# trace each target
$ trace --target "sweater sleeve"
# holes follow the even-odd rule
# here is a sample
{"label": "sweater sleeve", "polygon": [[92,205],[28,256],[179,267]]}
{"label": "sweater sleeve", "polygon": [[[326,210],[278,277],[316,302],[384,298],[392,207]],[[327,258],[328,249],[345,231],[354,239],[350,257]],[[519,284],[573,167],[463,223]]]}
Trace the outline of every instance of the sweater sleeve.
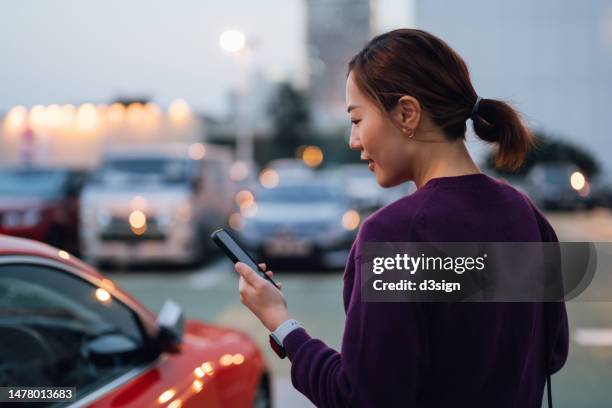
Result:
{"label": "sweater sleeve", "polygon": [[297,329],[287,335],[284,342],[287,354],[292,363],[291,376],[294,387],[306,396],[318,407],[362,407],[383,406],[391,408],[396,406],[407,407],[415,406],[417,390],[421,376],[418,372],[427,353],[425,349],[426,341],[425,319],[421,310],[422,305],[415,303],[369,303],[361,302],[359,282],[360,270],[360,257],[353,261],[355,283],[347,310],[341,353],[335,351],[320,340],[312,338],[305,329]]}
{"label": "sweater sleeve", "polygon": [[[549,334],[548,346],[550,351],[549,353],[548,370],[550,374],[553,374],[561,369],[566,362],[569,351],[569,326],[565,302],[547,302],[543,304],[546,317],[546,329]],[[556,233],[541,211],[537,207],[533,206],[542,236],[542,242],[559,242]]]}

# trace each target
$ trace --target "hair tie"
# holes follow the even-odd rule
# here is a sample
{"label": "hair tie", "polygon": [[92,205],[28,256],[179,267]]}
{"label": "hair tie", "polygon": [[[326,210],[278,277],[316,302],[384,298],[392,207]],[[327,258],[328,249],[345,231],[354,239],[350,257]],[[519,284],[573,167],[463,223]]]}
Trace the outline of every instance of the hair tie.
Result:
{"label": "hair tie", "polygon": [[477,96],[477,99],[471,111],[469,118],[473,120],[474,120],[474,117],[478,110],[480,102],[483,98],[482,98],[479,96]]}

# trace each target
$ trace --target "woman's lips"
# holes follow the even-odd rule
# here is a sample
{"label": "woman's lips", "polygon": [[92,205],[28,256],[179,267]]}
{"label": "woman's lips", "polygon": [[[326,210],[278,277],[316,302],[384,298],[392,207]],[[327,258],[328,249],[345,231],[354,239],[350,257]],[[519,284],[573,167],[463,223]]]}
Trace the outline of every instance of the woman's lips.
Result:
{"label": "woman's lips", "polygon": [[373,171],[374,167],[374,161],[369,161],[368,166],[369,170]]}

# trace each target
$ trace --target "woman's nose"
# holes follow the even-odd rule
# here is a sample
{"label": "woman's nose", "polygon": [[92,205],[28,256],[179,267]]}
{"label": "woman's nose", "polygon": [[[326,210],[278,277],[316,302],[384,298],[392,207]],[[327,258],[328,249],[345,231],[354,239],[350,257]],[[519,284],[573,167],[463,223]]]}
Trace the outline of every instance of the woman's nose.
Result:
{"label": "woman's nose", "polygon": [[358,137],[354,136],[355,135],[351,134],[349,140],[349,147],[354,150],[361,150],[362,148],[361,143]]}

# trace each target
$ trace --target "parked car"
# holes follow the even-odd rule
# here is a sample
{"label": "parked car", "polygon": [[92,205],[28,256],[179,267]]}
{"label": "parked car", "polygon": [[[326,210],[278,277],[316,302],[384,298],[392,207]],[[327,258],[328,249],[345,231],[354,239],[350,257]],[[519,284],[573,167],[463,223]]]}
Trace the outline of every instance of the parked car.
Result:
{"label": "parked car", "polygon": [[73,253],[78,253],[79,244],[78,229],[79,207],[79,198],[81,190],[87,178],[87,171],[62,168],[31,167],[15,168],[4,168],[0,170],[0,233],[33,239],[48,243]]}
{"label": "parked car", "polygon": [[592,208],[595,207],[599,207],[612,208],[612,179],[609,174],[600,174],[594,178],[589,182],[587,196],[587,206]]}
{"label": "parked car", "polygon": [[344,164],[332,170],[332,176],[339,178],[346,186],[347,193],[359,208],[365,211],[372,211],[380,208],[383,204],[383,188],[379,186],[373,173],[368,169],[367,165],[361,164]]}
{"label": "parked car", "polygon": [[260,188],[254,194],[254,202],[242,209],[244,224],[239,230],[237,237],[256,259],[274,260],[276,266],[280,265],[297,266],[315,264],[328,268],[339,268],[343,267],[351,245],[354,239],[362,215],[352,206],[342,183],[332,180],[312,179],[303,180],[293,179],[283,181],[275,188]]}
{"label": "parked car", "polygon": [[235,187],[229,176],[229,170],[232,160],[230,150],[219,146],[196,144],[198,154],[194,155],[193,145],[168,145],[107,152],[100,166],[95,172],[91,183],[84,189],[81,208],[81,230],[83,255],[88,261],[96,263],[144,263],[159,262],[181,264],[190,264],[202,261],[208,252],[213,250],[208,235],[228,219],[235,193]]}
{"label": "parked car", "polygon": [[559,209],[570,210],[586,206],[588,201],[588,181],[583,172],[573,164],[562,162],[560,163],[548,163],[538,164],[533,167],[528,174],[524,186],[531,200],[539,207],[546,209]]}
{"label": "parked car", "polygon": [[0,235],[0,387],[75,387],[76,398],[69,407],[154,407],[270,407],[270,381],[268,368],[257,345],[245,333],[184,318],[180,306],[170,300],[165,303],[157,317],[114,283],[86,264],[74,258],[64,251],[29,240]]}
{"label": "parked car", "polygon": [[339,179],[345,184],[347,193],[349,197],[361,211],[368,213],[372,212],[406,195],[410,194],[416,190],[416,185],[412,182],[406,182],[394,187],[386,188],[381,187],[377,182],[374,174],[368,168],[366,164],[344,164],[336,167],[329,171],[331,177]]}

